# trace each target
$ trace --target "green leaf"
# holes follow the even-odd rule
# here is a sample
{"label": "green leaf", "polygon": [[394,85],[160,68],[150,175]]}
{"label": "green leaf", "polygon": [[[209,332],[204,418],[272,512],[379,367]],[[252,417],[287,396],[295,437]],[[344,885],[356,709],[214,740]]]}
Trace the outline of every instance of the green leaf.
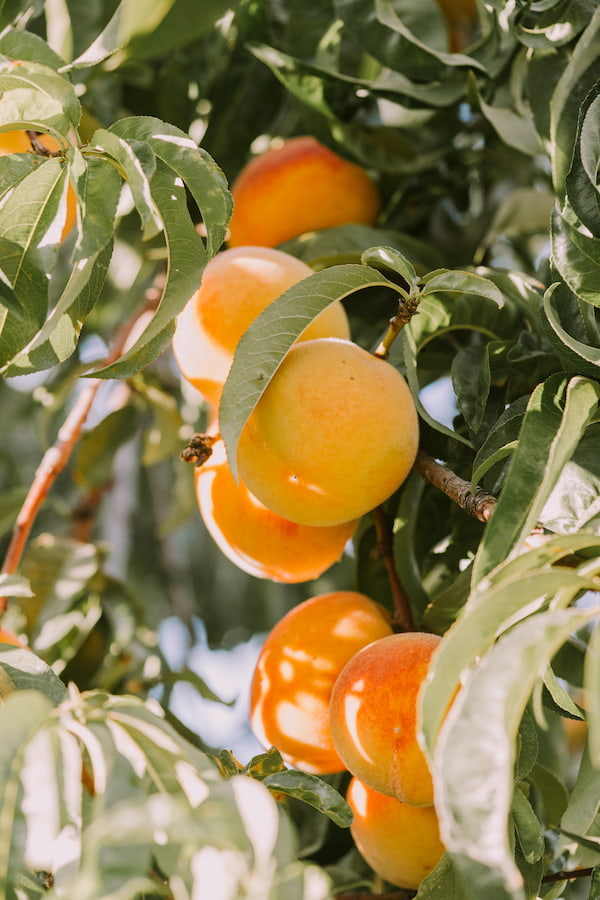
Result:
{"label": "green leaf", "polygon": [[[42,63],[51,69],[58,70],[63,63],[62,59],[46,42],[43,38],[34,33],[20,29],[15,28],[3,31],[0,40],[0,53],[13,60],[26,61],[34,63]],[[36,4],[23,0],[22,6],[30,10],[37,5],[41,11],[43,0]]]}
{"label": "green leaf", "polygon": [[205,262],[204,244],[192,222],[187,207],[185,189],[178,178],[161,160],[157,160],[157,166],[152,181],[152,195],[163,221],[167,245],[168,261],[167,278],[158,307],[146,329],[130,348],[113,364],[95,371],[93,376],[105,378],[126,378],[134,375],[159,356],[168,344],[173,334],[176,316],[198,287]]}
{"label": "green leaf", "polygon": [[[50,667],[31,651],[27,649],[16,649],[6,644],[0,652],[0,695],[4,698],[16,691],[36,691],[43,695],[56,706],[66,698],[66,687]],[[20,596],[30,596],[24,594]]]}
{"label": "green leaf", "polygon": [[285,355],[300,335],[316,316],[330,305],[364,288],[374,286],[386,286],[396,290],[394,285],[372,267],[348,264],[338,266],[310,275],[286,291],[266,308],[252,323],[238,343],[230,371],[224,386],[219,411],[219,422],[222,436],[225,443],[230,467],[236,473],[236,453],[239,437],[252,411]]}
{"label": "green leaf", "polygon": [[207,258],[212,257],[220,248],[225,236],[232,209],[232,201],[225,177],[217,164],[203,148],[197,146],[183,131],[158,119],[146,116],[126,118],[113,125],[110,130],[124,139],[143,141],[149,144],[156,157],[172,169],[185,183],[200,211],[206,232],[206,242]]}
{"label": "green leaf", "polygon": [[422,293],[425,296],[442,292],[454,292],[462,294],[472,294],[490,300],[500,308],[504,306],[504,298],[502,293],[492,281],[476,273],[465,271],[445,269],[431,271],[421,280],[424,285]]}
{"label": "green leaf", "polygon": [[570,169],[566,179],[566,191],[569,202],[581,222],[596,238],[600,237],[600,187],[598,183],[598,170],[600,166],[600,137],[597,126],[597,120],[600,113],[600,81],[590,91],[583,102],[580,112],[577,137]]}
{"label": "green leaf", "polygon": [[113,249],[111,243],[102,250],[85,260],[81,260],[71,271],[67,284],[44,324],[32,340],[9,363],[5,372],[8,377],[34,372],[49,368],[66,360],[75,352],[85,320],[97,302],[106,278]]}
{"label": "green leaf", "polygon": [[71,175],[76,188],[80,213],[81,225],[73,255],[74,263],[84,261],[84,265],[89,265],[90,260],[113,244],[116,214],[122,187],[122,178],[112,162],[106,159],[76,154],[71,167]]}
{"label": "green leaf", "polygon": [[552,217],[551,238],[552,259],[558,271],[571,290],[583,300],[597,307],[600,306],[600,297],[598,293],[598,279],[600,271],[600,239],[594,237],[572,221],[572,214],[567,207],[560,215],[556,209]]}
{"label": "green leaf", "polygon": [[86,68],[96,65],[111,56],[136,37],[151,34],[158,27],[174,4],[174,0],[121,0],[108,24],[89,47],[78,57],[62,69],[66,71],[76,68]]}
{"label": "green leaf", "polygon": [[563,835],[557,848],[559,853],[570,848],[574,865],[597,865],[599,861],[599,847],[588,849],[583,843],[580,848],[573,850],[573,840],[567,839],[567,835],[576,835],[582,838],[592,835],[597,831],[597,823],[600,816],[600,773],[591,763],[587,747],[585,745],[576,779],[570,793],[568,803],[560,823],[560,829]]}
{"label": "green leaf", "polygon": [[156,169],[156,160],[153,150],[146,141],[127,140],[106,129],[99,129],[94,134],[90,143],[94,151],[106,154],[116,162],[129,187],[143,226],[144,239],[149,239],[161,231],[163,224],[151,188],[150,183]]}
{"label": "green leaf", "polygon": [[537,762],[530,773],[529,778],[543,804],[546,822],[549,827],[557,828],[564,813],[569,799],[569,794],[566,787],[553,772]]}
{"label": "green leaf", "polygon": [[215,22],[231,9],[230,0],[203,0],[201,12],[198,8],[196,0],[174,0],[163,19],[151,30],[138,31],[131,36],[123,49],[122,55],[126,58],[136,60],[158,57],[164,57],[170,52],[188,44],[209,33],[214,28]]}
{"label": "green leaf", "polygon": [[87,489],[108,483],[113,473],[115,455],[123,444],[131,440],[138,430],[141,421],[134,406],[129,404],[111,412],[97,425],[84,433],[79,443],[74,459],[74,478]]}
{"label": "green leaf", "polygon": [[27,579],[21,576],[4,573],[0,573],[0,592],[3,597],[31,597],[33,594],[31,587]]}
{"label": "green leaf", "polygon": [[52,69],[39,63],[24,61],[16,61],[4,58],[0,63],[0,94],[2,94],[2,104],[0,108],[0,131],[24,128],[51,133],[60,143],[65,144],[65,140],[70,131],[78,128],[81,114],[81,106],[72,85]]}
{"label": "green leaf", "polygon": [[14,870],[18,864],[16,857],[22,852],[22,847],[14,843],[15,819],[22,816],[20,804],[18,775],[23,765],[27,746],[32,737],[51,713],[53,707],[51,701],[42,694],[34,690],[25,690],[14,693],[5,698],[0,708],[0,727],[3,737],[0,747],[0,827],[3,838],[0,844],[0,889],[6,897],[12,891]]}
{"label": "green leaf", "polygon": [[539,516],[539,522],[550,531],[561,534],[573,534],[584,530],[591,534],[600,534],[600,461],[597,450],[600,437],[600,424],[594,423],[586,429],[570,460],[564,465],[558,479]]}
{"label": "green leaf", "polygon": [[[493,900],[519,900],[524,897],[523,880],[514,863],[508,841],[506,826],[513,794],[513,770],[515,759],[515,742],[520,721],[536,682],[542,676],[552,656],[573,631],[587,622],[594,612],[568,609],[552,611],[533,616],[517,625],[502,637],[466,679],[441,729],[435,753],[433,770],[436,800],[442,838],[474,896],[484,896]],[[470,753],[463,752],[467,742]]]}
{"label": "green leaf", "polygon": [[586,696],[587,717],[588,725],[588,751],[591,762],[596,769],[600,769],[600,704],[597,687],[600,679],[600,628],[596,622],[589,641],[584,663],[584,685]]}
{"label": "green leaf", "polygon": [[[548,597],[561,592],[561,596],[572,599],[580,592],[593,589],[593,580],[581,576],[574,570],[556,565],[550,568],[534,568],[527,570],[505,564],[492,573],[493,583],[486,579],[480,582],[471,594],[462,614],[446,633],[432,665],[430,682],[421,699],[422,725],[425,746],[432,755],[438,730],[455,691],[459,686],[462,672],[490,650],[496,638],[513,621],[542,608]],[[529,554],[523,554],[521,565],[527,566]],[[530,551],[534,560],[539,559],[534,551]]]}
{"label": "green leaf", "polygon": [[600,349],[579,339],[566,328],[572,329],[581,316],[573,297],[559,282],[549,287],[544,296],[543,305],[544,316],[549,328],[549,333],[552,341],[563,361],[564,366],[590,377],[600,378]]}
{"label": "green leaf", "polygon": [[471,87],[484,116],[496,132],[499,138],[507,145],[529,156],[535,157],[540,155],[543,151],[543,145],[535,125],[532,114],[524,115],[508,107],[502,107],[486,103],[479,92],[474,75],[470,73],[470,80]]}
{"label": "green leaf", "polygon": [[410,261],[399,251],[392,247],[372,247],[363,253],[361,259],[362,263],[384,271],[390,271],[400,275],[407,283],[410,288],[417,284],[418,277],[414,267]]}
{"label": "green leaf", "polygon": [[473,569],[473,584],[484,577],[497,563],[518,553],[524,541],[530,533],[564,466],[571,457],[588,424],[597,410],[600,386],[583,378],[576,377],[568,381],[564,376],[554,375],[537,387],[531,395],[520,431],[518,447],[513,454],[496,508],[488,523],[478,550]]}
{"label": "green leaf", "polygon": [[600,32],[600,8],[596,8],[587,27],[579,37],[557,84],[550,103],[551,129],[549,148],[552,160],[554,188],[560,200],[564,197],[565,183],[572,159],[574,146],[577,136],[577,126],[579,110],[589,90],[600,77],[600,61],[597,51],[598,36]]}
{"label": "green leaf", "polygon": [[317,809],[326,815],[339,827],[349,827],[353,818],[351,810],[344,798],[329,784],[317,776],[293,770],[271,773],[263,779],[263,783],[271,790],[279,791],[290,797],[300,800]]}
{"label": "green leaf", "polygon": [[511,805],[511,812],[516,833],[524,859],[530,864],[539,861],[543,854],[545,848],[541,824],[528,800],[520,788],[515,785]]}

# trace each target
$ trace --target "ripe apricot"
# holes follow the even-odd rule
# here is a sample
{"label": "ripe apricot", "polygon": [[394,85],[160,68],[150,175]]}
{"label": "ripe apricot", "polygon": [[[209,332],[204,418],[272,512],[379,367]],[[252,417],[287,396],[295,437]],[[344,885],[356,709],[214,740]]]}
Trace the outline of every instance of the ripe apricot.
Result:
{"label": "ripe apricot", "polygon": [[418,441],[418,418],[413,400],[404,378],[391,364],[370,354],[351,341],[332,338],[321,338],[298,343],[290,350],[261,397],[240,436],[237,457],[240,474],[251,492],[268,507],[282,516],[298,523],[325,526],[358,518],[388,498],[406,478],[416,457]]}
{"label": "ripe apricot", "polygon": [[417,703],[422,684],[427,674],[431,658],[440,640],[438,635],[411,632],[391,635],[372,643],[356,654],[342,670],[333,688],[330,706],[330,727],[335,748],[348,770],[373,789],[415,806],[425,806],[433,803],[433,784],[427,761],[417,741]]}
{"label": "ripe apricot", "polygon": [[299,136],[287,140],[279,147],[272,147],[254,158],[241,170],[231,187],[234,205],[229,227],[228,243],[231,247],[250,244],[272,247],[306,232],[351,223],[374,224],[380,209],[380,198],[375,184],[363,168],[343,158],[310,136]]}
{"label": "ripe apricot", "polygon": [[350,591],[337,591],[316,596],[294,607],[279,621],[268,635],[259,655],[251,685],[250,706],[250,722],[254,733],[265,747],[275,746],[290,765],[311,773],[322,774],[343,771],[345,767],[334,748],[329,728],[329,701],[334,682],[347,661],[360,649],[369,643],[391,633],[390,616],[386,609],[361,593]]}
{"label": "ripe apricot", "polygon": [[[203,273],[200,286],[177,318],[176,328],[172,344],[176,361],[183,376],[200,391],[210,404],[218,405],[223,384],[226,380],[239,339],[260,312],[283,292],[311,274],[312,270],[307,264],[285,252],[263,247],[246,246],[224,250],[210,260]],[[331,335],[347,338],[350,332],[347,316],[341,303],[334,303],[314,319],[301,336],[301,340]]]}
{"label": "ripe apricot", "polygon": [[[31,142],[26,129],[0,133],[0,156],[16,153],[24,153],[32,150]],[[70,183],[67,189],[67,203],[66,216],[61,235],[60,242],[64,241],[74,226],[76,219],[77,203],[75,193]],[[59,149],[59,143],[50,135],[41,133],[38,137],[41,144],[53,153]]]}
{"label": "ripe apricot", "polygon": [[440,839],[437,815],[434,806],[416,807],[380,793],[367,786],[354,776],[348,786],[346,798],[354,816],[350,830],[355,843],[362,856],[379,876],[398,887],[415,890],[441,859],[445,849]]}
{"label": "ripe apricot", "polygon": [[287,583],[297,583],[317,578],[339,560],[346,544],[357,528],[357,521],[322,528],[297,524],[278,516],[253,497],[241,480],[236,483],[227,461],[224,444],[221,440],[214,445],[210,459],[195,470],[195,484],[200,513],[210,534],[223,553],[237,566],[251,575]]}

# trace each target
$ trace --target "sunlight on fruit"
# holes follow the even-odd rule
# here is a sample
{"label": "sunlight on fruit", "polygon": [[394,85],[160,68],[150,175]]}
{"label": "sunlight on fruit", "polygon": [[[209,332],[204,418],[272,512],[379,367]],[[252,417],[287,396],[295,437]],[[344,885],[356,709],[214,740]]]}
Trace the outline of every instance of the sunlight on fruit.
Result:
{"label": "sunlight on fruit", "polygon": [[344,665],[360,648],[382,636],[391,634],[390,617],[386,610],[362,594],[350,591],[338,591],[316,596],[292,608],[275,626],[267,637],[260,652],[252,682],[250,703],[252,729],[266,749],[273,744],[292,766],[317,774],[340,771],[344,768],[332,744],[329,722],[329,701],[334,682]]}
{"label": "sunlight on fruit", "polygon": [[267,149],[253,158],[238,175],[231,187],[234,204],[228,241],[230,247],[250,244],[274,247],[303,233],[349,223],[374,224],[381,206],[377,188],[365,170],[329,149],[310,136],[299,136]]}

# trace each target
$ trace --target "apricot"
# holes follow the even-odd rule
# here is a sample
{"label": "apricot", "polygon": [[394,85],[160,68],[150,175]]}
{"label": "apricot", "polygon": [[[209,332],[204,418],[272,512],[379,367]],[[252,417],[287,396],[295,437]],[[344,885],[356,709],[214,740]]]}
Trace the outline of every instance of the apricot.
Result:
{"label": "apricot", "polygon": [[321,338],[295,344],[286,356],[261,397],[240,436],[237,459],[240,475],[251,492],[266,506],[285,518],[304,524],[324,526],[337,524],[359,518],[389,497],[407,477],[416,456],[419,430],[416,409],[404,378],[391,364],[370,354],[351,341],[332,338]]}
{"label": "apricot", "polygon": [[[219,253],[209,261],[203,273],[200,286],[178,316],[172,346],[176,361],[183,376],[200,391],[208,402],[217,406],[239,339],[260,312],[283,292],[311,274],[312,270],[307,264],[287,253],[271,248],[248,246],[228,249]],[[334,303],[313,320],[301,336],[300,341],[325,336],[350,337],[347,315],[341,303]]]}
{"label": "apricot", "polygon": [[433,803],[433,784],[427,761],[417,741],[417,703],[422,684],[427,674],[431,658],[440,641],[438,635],[413,632],[390,635],[372,643],[356,654],[341,671],[332,691],[330,706],[330,728],[335,749],[349,771],[374,790],[415,806],[425,806]]}
{"label": "apricot", "polygon": [[[26,129],[0,133],[0,156],[16,153],[24,153],[32,150],[31,142]],[[77,203],[75,193],[70,183],[67,190],[67,203],[66,216],[61,235],[60,242],[64,241],[75,224],[77,211]],[[39,134],[38,139],[50,152],[55,152],[59,149],[59,145],[55,138],[47,134]]]}
{"label": "apricot", "polygon": [[374,182],[363,168],[343,158],[310,136],[299,136],[287,140],[279,147],[272,147],[250,160],[230,186],[234,204],[229,227],[228,245],[232,247],[249,244],[273,247],[306,232],[351,223],[374,224],[381,207],[379,194]]}
{"label": "apricot", "polygon": [[297,583],[317,578],[339,560],[346,544],[356,530],[358,521],[327,527],[306,526],[291,522],[272,512],[253,496],[241,480],[236,483],[227,461],[224,443],[220,441],[214,445],[210,459],[195,470],[195,484],[200,513],[209,533],[224,555],[242,570],[254,576],[287,583]]}
{"label": "apricot", "polygon": [[350,831],[360,853],[376,874],[390,883],[402,888],[416,890],[422,881],[435,867],[440,860],[445,850],[440,838],[437,814],[434,806],[416,807],[375,791],[353,776],[348,786],[346,798],[354,816]]}
{"label": "apricot", "polygon": [[257,738],[266,747],[275,746],[290,765],[310,773],[321,774],[343,771],[345,767],[333,746],[329,723],[329,701],[334,682],[345,664],[365,645],[392,633],[390,616],[386,609],[362,593],[350,591],[336,591],[318,595],[292,608],[275,626],[267,637],[259,655],[251,684],[250,703],[250,724]]}

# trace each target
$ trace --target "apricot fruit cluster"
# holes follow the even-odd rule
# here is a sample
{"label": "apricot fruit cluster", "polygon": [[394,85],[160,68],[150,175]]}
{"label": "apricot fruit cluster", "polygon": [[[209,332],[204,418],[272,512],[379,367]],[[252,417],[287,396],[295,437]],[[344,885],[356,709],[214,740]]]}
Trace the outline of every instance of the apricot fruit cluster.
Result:
{"label": "apricot fruit cluster", "polygon": [[290,765],[318,775],[346,771],[352,776],[346,795],[355,817],[351,829],[356,846],[376,873],[398,887],[415,889],[440,860],[444,850],[439,834],[431,774],[417,737],[418,698],[433,655],[441,639],[438,635],[416,632],[394,634],[388,611],[361,593],[340,591],[319,595],[295,607],[278,622],[267,637],[258,658],[251,686],[250,719],[252,729],[265,748],[273,744]]}
{"label": "apricot fruit cluster", "polygon": [[241,171],[231,186],[234,205],[229,227],[228,246],[255,245],[273,247],[307,232],[350,223],[373,224],[379,214],[381,203],[377,187],[363,168],[340,156],[310,136],[298,136],[287,140],[279,147],[272,147],[252,159]]}

